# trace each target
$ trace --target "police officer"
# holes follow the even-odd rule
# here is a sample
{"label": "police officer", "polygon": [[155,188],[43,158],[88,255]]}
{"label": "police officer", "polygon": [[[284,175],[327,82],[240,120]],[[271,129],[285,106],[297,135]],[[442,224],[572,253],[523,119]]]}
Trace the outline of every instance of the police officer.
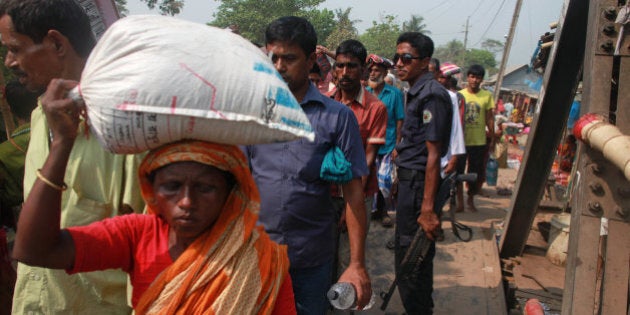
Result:
{"label": "police officer", "polygon": [[[422,228],[428,239],[434,241],[438,232],[439,220],[435,210],[436,194],[441,181],[440,170],[440,158],[445,154],[449,144],[452,116],[452,107],[449,95],[444,87],[435,80],[433,74],[427,70],[434,50],[434,44],[430,38],[418,32],[407,32],[400,35],[397,41],[396,53],[393,60],[400,79],[408,82],[410,86],[407,96],[405,117],[402,128],[402,140],[396,147],[395,161],[398,167],[399,184],[398,205],[396,219],[395,256],[396,270],[400,269],[400,264],[418,228]],[[415,275],[398,280],[398,289],[406,311],[410,314],[432,314],[433,257],[435,256],[435,244],[433,241],[427,255]]]}

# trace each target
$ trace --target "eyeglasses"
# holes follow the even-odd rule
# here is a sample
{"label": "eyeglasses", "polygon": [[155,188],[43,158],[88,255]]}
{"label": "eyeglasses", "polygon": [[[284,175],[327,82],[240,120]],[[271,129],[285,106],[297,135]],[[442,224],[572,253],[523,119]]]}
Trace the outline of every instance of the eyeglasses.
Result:
{"label": "eyeglasses", "polygon": [[393,58],[394,65],[395,64],[397,64],[398,60],[401,59],[402,63],[406,65],[407,64],[411,63],[413,59],[422,59],[422,57],[418,56],[414,57],[412,54],[408,53],[401,54],[401,55],[396,53]]}
{"label": "eyeglasses", "polygon": [[344,63],[336,63],[335,62],[334,67],[338,69],[342,69],[347,67],[349,69],[355,69],[359,67],[359,63],[355,62],[348,62]]}

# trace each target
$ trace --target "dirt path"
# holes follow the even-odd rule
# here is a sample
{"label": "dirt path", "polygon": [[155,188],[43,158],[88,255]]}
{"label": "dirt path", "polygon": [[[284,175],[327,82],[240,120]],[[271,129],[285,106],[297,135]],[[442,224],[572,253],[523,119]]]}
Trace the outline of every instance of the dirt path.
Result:
{"label": "dirt path", "polygon": [[[503,292],[496,239],[493,229],[493,224],[500,224],[504,219],[510,200],[510,196],[497,195],[495,187],[484,187],[483,192],[488,197],[478,197],[476,201],[479,211],[475,213],[467,212],[457,214],[457,220],[473,229],[473,239],[469,242],[462,242],[453,235],[449,221],[444,222],[445,240],[438,243],[436,256],[434,262],[434,314],[506,314],[506,308]],[[377,294],[388,289],[394,277],[394,251],[386,248],[386,242],[393,239],[394,228],[384,228],[377,222],[372,220],[367,243],[367,260],[374,290]],[[379,309],[383,299],[377,298],[376,305],[371,309],[360,314],[403,314],[404,310],[396,291],[385,313]],[[512,189],[517,173],[514,169],[499,169],[498,187]]]}
{"label": "dirt path", "polygon": [[[503,223],[510,205],[511,195],[497,194],[499,188],[512,193],[519,170],[508,168],[499,168],[497,187],[482,186],[482,196],[476,197],[476,204],[479,211],[475,213],[467,212],[456,214],[457,221],[473,228],[473,239],[469,242],[462,242],[454,236],[449,222],[444,222],[445,240],[437,243],[437,251],[434,263],[434,315],[479,314],[506,314],[506,304],[501,281],[501,272],[494,226]],[[378,222],[372,221],[369,232],[366,255],[374,292],[379,293],[388,289],[394,278],[394,251],[386,248],[386,242],[393,240],[394,228],[383,228]],[[369,314],[404,314],[404,309],[396,291],[388,307],[385,312],[380,310],[382,299],[378,297],[372,310],[354,313]],[[517,143],[508,143],[508,158],[514,162],[523,155],[523,150],[527,139],[527,135],[519,135]],[[395,212],[389,212],[393,219]],[[445,211],[449,210],[447,205]]]}

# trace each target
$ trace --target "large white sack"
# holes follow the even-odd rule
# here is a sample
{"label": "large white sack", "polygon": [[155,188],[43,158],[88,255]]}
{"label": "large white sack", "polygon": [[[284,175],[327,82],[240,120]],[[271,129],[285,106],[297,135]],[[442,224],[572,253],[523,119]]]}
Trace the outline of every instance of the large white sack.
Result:
{"label": "large white sack", "polygon": [[186,138],[233,144],[257,144],[292,140],[299,137],[314,138],[310,124],[300,106],[265,54],[248,41],[230,31],[162,16],[131,16],[115,22],[102,37],[89,57],[81,78],[79,92],[86,105],[89,122],[93,132],[106,149],[116,153],[136,153],[157,147],[162,144]]}

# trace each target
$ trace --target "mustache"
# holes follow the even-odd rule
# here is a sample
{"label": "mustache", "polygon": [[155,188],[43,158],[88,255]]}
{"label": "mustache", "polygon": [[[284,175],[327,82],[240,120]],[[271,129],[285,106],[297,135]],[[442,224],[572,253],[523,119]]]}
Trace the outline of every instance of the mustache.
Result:
{"label": "mustache", "polygon": [[23,71],[18,69],[13,69],[12,71],[13,75],[18,76],[23,76],[27,74]]}
{"label": "mustache", "polygon": [[339,82],[353,82],[355,81],[347,77],[343,77],[339,79]]}

